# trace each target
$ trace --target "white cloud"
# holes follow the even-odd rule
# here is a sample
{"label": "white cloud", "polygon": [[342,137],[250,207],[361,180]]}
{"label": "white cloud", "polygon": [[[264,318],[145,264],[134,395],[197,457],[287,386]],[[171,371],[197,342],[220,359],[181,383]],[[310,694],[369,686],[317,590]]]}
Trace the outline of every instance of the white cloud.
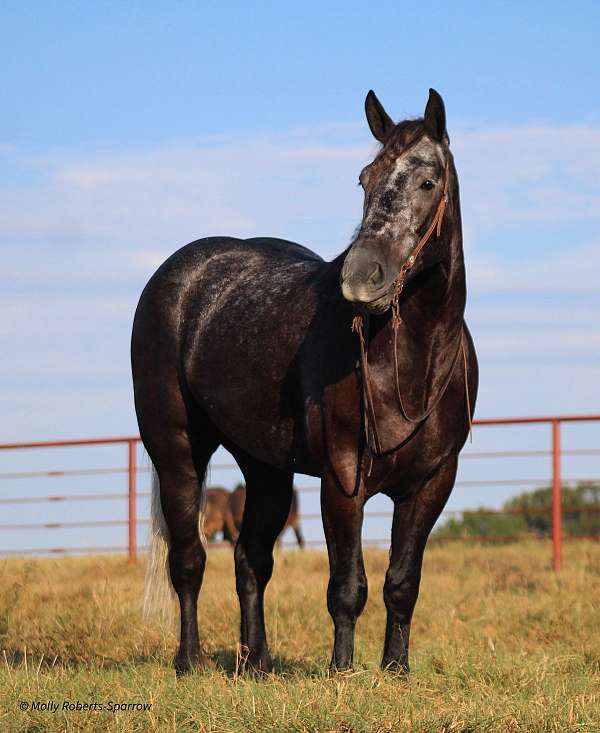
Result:
{"label": "white cloud", "polygon": [[565,245],[564,251],[540,254],[535,258],[528,258],[512,252],[503,257],[478,254],[474,247],[467,260],[467,269],[469,284],[472,290],[479,293],[509,293],[513,292],[530,293],[542,293],[550,296],[565,293],[595,294],[599,293],[600,265],[600,240],[577,247]]}
{"label": "white cloud", "polygon": [[[281,236],[299,241],[330,257],[343,249],[360,217],[362,196],[356,185],[358,171],[372,156],[375,146],[357,133],[365,127],[353,123],[234,138],[218,136],[193,144],[122,153],[25,159],[16,151],[16,157],[36,175],[36,183],[5,188],[0,204],[1,272],[5,285],[0,329],[6,357],[0,366],[5,409],[24,415],[23,430],[31,426],[29,438],[58,432],[98,434],[132,422],[127,342],[135,303],[147,276],[177,247],[201,236],[216,234]],[[600,131],[583,125],[559,128],[520,128],[482,132],[460,131],[452,138],[461,184],[470,292],[469,313],[482,363],[482,409],[486,412],[549,412],[551,403],[558,407],[584,410],[590,395],[598,399],[598,371],[589,365],[600,352],[598,326],[586,298],[597,304],[600,241],[594,233],[600,213],[600,193],[595,172],[600,166]],[[573,233],[568,243],[546,250],[514,246],[510,239],[514,228],[538,239],[558,225]],[[491,255],[485,244],[490,233],[501,239],[505,231],[507,246]],[[564,391],[565,359],[573,362],[577,384]],[[38,410],[44,413],[37,425],[31,418]],[[70,421],[64,426],[56,422],[62,413]]]}
{"label": "white cloud", "polygon": [[560,221],[578,219],[598,219],[600,215],[600,193],[595,172],[600,164],[600,130],[581,124],[561,127],[527,127],[477,132],[461,132],[453,138],[453,146],[462,184],[463,200],[470,207],[468,214],[478,225],[495,226],[507,219],[513,221]]}
{"label": "white cloud", "polygon": [[[121,247],[139,251],[151,249],[167,252],[202,235],[227,233],[241,237],[266,233],[304,241],[330,256],[344,247],[361,213],[361,195],[354,184],[360,169],[373,155],[372,143],[356,143],[356,125],[349,124],[238,138],[218,138],[199,145],[172,146],[110,155],[55,156],[23,160],[23,164],[36,171],[38,184],[5,191],[0,204],[0,236],[6,241],[45,243],[55,247]],[[477,238],[508,224],[589,222],[600,217],[600,193],[595,172],[600,165],[600,131],[583,125],[559,128],[520,128],[482,132],[460,132],[453,136],[453,147],[460,175],[467,245],[477,251]]]}
{"label": "white cloud", "polygon": [[[170,249],[200,236],[229,233],[235,236],[250,236],[265,232],[291,236],[315,222],[349,220],[360,212],[359,196],[353,189],[357,172],[366,160],[367,148],[354,145],[319,145],[309,142],[290,141],[272,142],[250,139],[206,147],[168,148],[78,160],[51,158],[39,161],[44,181],[35,188],[8,192],[0,204],[0,232],[5,239],[32,239],[59,244],[62,238],[73,246],[102,242],[106,247],[122,246],[131,249],[154,248],[158,245]],[[347,192],[356,205],[348,206]]]}

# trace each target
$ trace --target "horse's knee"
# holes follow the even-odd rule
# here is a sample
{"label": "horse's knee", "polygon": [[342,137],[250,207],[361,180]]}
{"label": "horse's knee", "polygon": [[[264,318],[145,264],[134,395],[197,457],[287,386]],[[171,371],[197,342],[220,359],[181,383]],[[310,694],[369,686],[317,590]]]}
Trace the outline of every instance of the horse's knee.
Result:
{"label": "horse's knee", "polygon": [[414,608],[417,599],[419,586],[420,577],[420,573],[400,571],[402,572],[390,570],[386,575],[383,591],[384,602],[387,610],[401,616],[405,616],[410,617]]}
{"label": "horse's knee", "polygon": [[236,570],[236,582],[239,592],[252,590],[255,583],[264,588],[269,581],[273,571],[273,557],[272,552],[265,547],[257,543],[249,543],[240,538],[235,548],[234,554]]}
{"label": "horse's knee", "polygon": [[356,619],[362,612],[366,603],[368,594],[368,587],[366,575],[363,570],[362,572],[357,572],[348,577],[343,578],[332,576],[329,583],[327,597],[328,607],[330,614],[334,617],[344,617],[352,619]]}

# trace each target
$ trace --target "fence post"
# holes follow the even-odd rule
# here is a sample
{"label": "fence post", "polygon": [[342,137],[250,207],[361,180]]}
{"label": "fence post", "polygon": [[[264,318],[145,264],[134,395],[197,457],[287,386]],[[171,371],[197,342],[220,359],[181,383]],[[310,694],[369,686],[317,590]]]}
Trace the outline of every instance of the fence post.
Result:
{"label": "fence post", "polygon": [[562,543],[562,511],[561,480],[561,453],[560,422],[557,418],[552,421],[552,527],[553,549],[553,568],[555,572],[559,572],[561,565]]}
{"label": "fence post", "polygon": [[136,440],[129,440],[128,443],[128,559],[129,563],[136,563],[137,540],[136,495],[137,464],[136,459]]}

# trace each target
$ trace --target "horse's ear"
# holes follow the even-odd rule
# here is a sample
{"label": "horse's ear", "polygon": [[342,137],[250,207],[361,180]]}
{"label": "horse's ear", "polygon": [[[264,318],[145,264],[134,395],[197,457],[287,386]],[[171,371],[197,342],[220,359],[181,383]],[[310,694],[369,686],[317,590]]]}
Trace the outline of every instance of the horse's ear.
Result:
{"label": "horse's ear", "polygon": [[446,128],[446,117],[444,103],[442,97],[435,89],[429,88],[429,96],[424,115],[424,121],[427,132],[434,140],[441,142],[447,137]]}
{"label": "horse's ear", "polygon": [[369,90],[365,100],[365,110],[368,123],[373,136],[380,142],[384,144],[395,125],[393,121],[386,112],[373,91]]}

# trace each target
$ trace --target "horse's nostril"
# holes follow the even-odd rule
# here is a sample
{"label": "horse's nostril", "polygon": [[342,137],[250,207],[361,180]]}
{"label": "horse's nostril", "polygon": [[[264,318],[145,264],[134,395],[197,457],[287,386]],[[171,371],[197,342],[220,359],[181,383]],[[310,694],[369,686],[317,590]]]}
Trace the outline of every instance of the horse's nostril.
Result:
{"label": "horse's nostril", "polygon": [[368,281],[375,286],[379,286],[384,280],[384,275],[382,266],[378,263],[376,263],[371,273],[368,278]]}

